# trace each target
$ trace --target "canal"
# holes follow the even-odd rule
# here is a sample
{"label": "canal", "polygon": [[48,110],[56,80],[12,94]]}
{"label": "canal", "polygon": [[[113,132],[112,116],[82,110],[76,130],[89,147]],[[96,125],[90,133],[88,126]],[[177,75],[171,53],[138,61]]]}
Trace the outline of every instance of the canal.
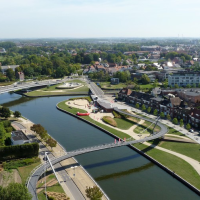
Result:
{"label": "canal", "polygon": [[[112,200],[133,200],[147,200],[151,199],[158,200],[170,200],[168,199],[177,200],[194,200],[199,199],[199,196],[154,164],[133,150],[128,147],[121,147],[117,148],[99,151],[75,157],[78,161],[90,174],[98,183],[106,193]],[[51,97],[33,98],[21,97],[20,95],[7,93],[0,95],[0,104],[3,104],[14,111],[17,110],[21,112],[23,116],[29,119],[35,123],[40,123],[67,151],[114,141],[112,137],[97,129],[79,120],[56,109],[56,104],[61,101],[68,99],[70,97]]]}

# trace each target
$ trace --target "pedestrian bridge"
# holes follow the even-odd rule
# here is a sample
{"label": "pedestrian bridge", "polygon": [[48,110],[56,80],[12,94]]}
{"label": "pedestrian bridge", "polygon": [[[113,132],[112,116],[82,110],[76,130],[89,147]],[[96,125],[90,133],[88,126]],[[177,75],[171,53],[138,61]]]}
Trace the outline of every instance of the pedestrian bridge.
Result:
{"label": "pedestrian bridge", "polygon": [[[159,122],[159,118],[158,117],[156,121],[151,119],[140,116],[134,115],[133,114],[122,111],[117,108],[114,108],[115,111],[134,117],[148,121],[157,124],[161,128],[160,132],[154,134],[154,133],[142,139],[136,140],[135,141],[132,137],[126,140],[120,140],[116,142],[104,144],[99,145],[80,149],[68,152],[64,155],[53,159],[51,160],[51,164],[54,165],[66,159],[77,156],[83,154],[101,150],[115,148],[123,146],[132,145],[132,144],[141,143],[155,139],[161,137],[168,132],[168,130],[166,126]],[[27,183],[27,187],[29,191],[32,195],[33,196],[32,200],[37,200],[36,187],[36,185],[40,177],[45,170],[50,167],[49,163],[45,164],[41,164],[32,174],[29,179]]]}

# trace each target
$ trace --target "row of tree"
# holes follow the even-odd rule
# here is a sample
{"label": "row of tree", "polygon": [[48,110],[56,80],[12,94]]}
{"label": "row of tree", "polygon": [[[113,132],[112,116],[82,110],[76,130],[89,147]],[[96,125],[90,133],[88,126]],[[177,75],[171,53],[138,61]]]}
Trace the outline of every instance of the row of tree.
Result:
{"label": "row of tree", "polygon": [[[177,118],[174,118],[172,121],[175,125],[178,125],[178,123],[181,127],[184,126],[184,122],[183,119],[180,119],[179,123]],[[146,112],[151,113],[152,109],[151,107],[145,108],[147,107],[143,104],[141,107],[142,112],[143,111],[148,111]],[[161,118],[165,118],[165,117],[169,120],[171,121],[171,117],[169,114],[165,115],[164,112],[161,112],[160,115]],[[152,113],[154,114],[152,115],[158,116],[158,112],[159,113],[157,109],[154,109]],[[186,126],[186,128],[188,131],[191,127],[192,126],[188,123]],[[135,106],[135,107],[139,109],[140,107],[140,106],[137,102]]]}
{"label": "row of tree", "polygon": [[44,128],[44,127],[39,124],[34,124],[31,128],[32,131],[36,132],[36,134],[38,134],[43,141],[49,146],[52,147],[50,148],[56,147],[57,143],[58,142],[51,137],[50,136]]}

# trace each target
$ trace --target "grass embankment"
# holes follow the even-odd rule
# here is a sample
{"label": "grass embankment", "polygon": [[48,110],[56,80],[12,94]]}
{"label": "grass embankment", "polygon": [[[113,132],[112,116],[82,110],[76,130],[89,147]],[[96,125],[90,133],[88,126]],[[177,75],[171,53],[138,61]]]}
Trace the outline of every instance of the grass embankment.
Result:
{"label": "grass embankment", "polygon": [[[104,129],[121,138],[125,138],[123,137],[129,138],[130,136],[120,131],[116,130],[112,128],[102,124],[94,120],[88,116],[82,116],[80,117],[100,127]],[[63,101],[58,104],[58,107],[62,109],[75,115],[76,115],[77,112],[84,112],[82,113],[88,112],[84,110],[71,107],[71,109],[69,105],[66,105],[66,102],[68,101]]]}
{"label": "grass embankment", "polygon": [[12,81],[8,82],[0,82],[0,86],[5,86],[10,85],[14,83],[15,83],[15,81]]}
{"label": "grass embankment", "polygon": [[[144,134],[148,134],[152,133],[153,128],[154,128],[154,124],[153,124],[150,122],[146,121],[142,124],[138,124],[138,125],[134,130],[135,133],[139,134],[140,133]],[[160,131],[160,127],[156,125],[155,129],[154,130],[154,132],[159,132]],[[148,127],[150,128],[147,128]]]}
{"label": "grass embankment", "polygon": [[184,136],[187,137],[185,135],[178,131],[170,127],[168,127],[168,133],[166,134],[172,134],[180,136]]}
{"label": "grass embankment", "polygon": [[[23,164],[25,166],[22,166],[22,160],[20,161],[21,160],[17,161],[13,161],[12,167],[10,166],[9,165],[9,169],[17,169],[22,180],[22,183],[25,184],[27,179],[29,176],[32,170],[39,165],[40,165],[41,162],[39,158],[35,159],[37,158],[34,158],[34,162],[31,163],[33,164],[27,164],[29,165]],[[27,160],[29,159],[25,159],[23,160]]]}
{"label": "grass embankment", "polygon": [[53,96],[58,95],[68,95],[81,94],[85,95],[83,94],[88,94],[89,90],[89,88],[88,88],[86,83],[80,80],[73,80],[69,81],[66,82],[74,82],[81,83],[83,86],[76,89],[57,89],[56,87],[63,84],[64,83],[51,86],[37,90],[27,93],[25,94],[28,96],[48,96],[55,95]]}
{"label": "grass embankment", "polygon": [[145,153],[153,158],[168,168],[173,171],[181,177],[199,189],[200,189],[200,177],[193,167],[190,164],[178,157],[162,151],[160,150],[149,147],[143,144],[135,144],[134,146],[141,150]]}

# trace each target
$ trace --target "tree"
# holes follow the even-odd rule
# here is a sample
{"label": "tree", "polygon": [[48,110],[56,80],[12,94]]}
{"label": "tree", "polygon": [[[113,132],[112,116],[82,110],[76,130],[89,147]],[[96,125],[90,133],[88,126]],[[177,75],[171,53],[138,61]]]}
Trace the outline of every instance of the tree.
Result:
{"label": "tree", "polygon": [[141,78],[141,80],[143,84],[147,84],[150,83],[150,78],[145,74],[143,74]]}
{"label": "tree", "polygon": [[55,148],[57,144],[57,141],[50,137],[46,140],[47,146],[48,144],[51,148],[51,150],[54,146]]}
{"label": "tree", "polygon": [[168,113],[167,115],[167,119],[170,120],[171,120],[171,117]]}
{"label": "tree", "polygon": [[176,126],[178,123],[178,122],[177,118],[175,118],[174,117],[173,122]]}
{"label": "tree", "polygon": [[189,130],[191,129],[191,125],[189,123],[186,125],[186,129]]}
{"label": "tree", "polygon": [[139,109],[140,106],[137,102],[135,106],[135,107]]}
{"label": "tree", "polygon": [[148,113],[152,112],[151,111],[151,107],[148,107],[147,110]]}
{"label": "tree", "polygon": [[176,85],[174,86],[176,89],[179,88],[178,84],[174,84]]}
{"label": "tree", "polygon": [[86,192],[86,196],[91,200],[101,200],[101,199],[103,195],[103,194],[97,186],[92,186],[94,187],[87,187],[85,191]]}
{"label": "tree", "polygon": [[10,117],[11,113],[9,108],[5,107],[2,107],[0,110],[0,114],[1,116],[6,118]]}
{"label": "tree", "polygon": [[142,108],[142,111],[145,111],[146,110],[146,106],[143,104],[141,108]]}
{"label": "tree", "polygon": [[156,108],[153,113],[153,115],[157,116],[158,114],[158,112]]}
{"label": "tree", "polygon": [[0,186],[0,199],[5,200],[30,200],[32,199],[31,195],[28,190],[26,186],[24,184],[14,183],[10,183],[7,187],[3,188],[4,187]]}
{"label": "tree", "polygon": [[164,118],[165,116],[163,112],[161,112],[160,115],[161,118]]}
{"label": "tree", "polygon": [[181,119],[180,122],[180,126],[181,128],[184,124],[183,119]]}
{"label": "tree", "polygon": [[6,76],[10,79],[8,80],[12,80],[11,81],[15,79],[15,72],[10,68],[6,70]]}
{"label": "tree", "polygon": [[21,113],[18,111],[16,111],[13,113],[16,118],[21,117]]}
{"label": "tree", "polygon": [[163,87],[166,88],[168,87],[168,80],[166,79],[163,83]]}
{"label": "tree", "polygon": [[192,85],[188,84],[187,83],[186,88],[191,88],[191,86]]}
{"label": "tree", "polygon": [[158,86],[158,80],[156,78],[153,84],[154,88]]}

